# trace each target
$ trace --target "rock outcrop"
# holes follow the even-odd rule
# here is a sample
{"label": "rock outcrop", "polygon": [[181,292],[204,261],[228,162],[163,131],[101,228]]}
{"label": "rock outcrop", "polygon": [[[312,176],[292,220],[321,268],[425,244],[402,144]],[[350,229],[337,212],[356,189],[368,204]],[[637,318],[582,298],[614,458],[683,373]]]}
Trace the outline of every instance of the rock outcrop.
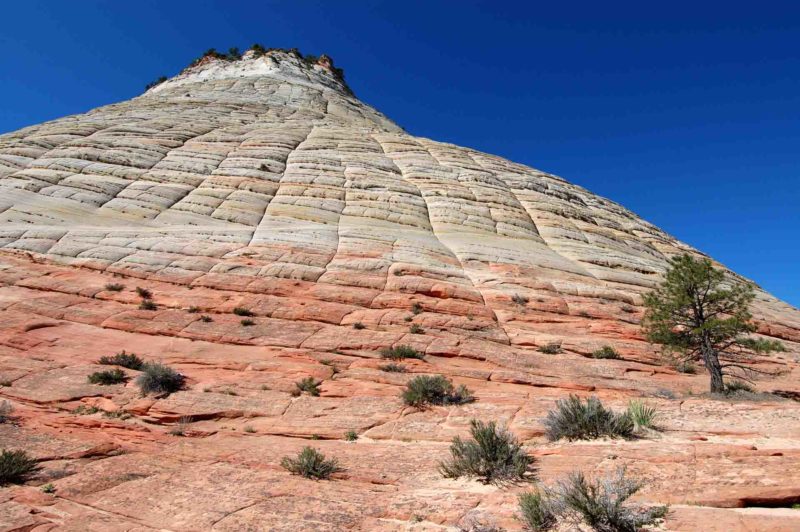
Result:
{"label": "rock outcrop", "polygon": [[[0,447],[27,449],[44,467],[27,485],[0,489],[0,530],[446,530],[478,520],[517,530],[516,495],[522,490],[443,479],[436,469],[452,436],[465,434],[471,418],[503,422],[539,457],[540,476],[547,481],[577,468],[594,475],[623,465],[646,482],[639,500],[673,505],[662,527],[672,530],[797,530],[800,525],[800,445],[800,403],[788,397],[729,402],[705,396],[706,376],[677,373],[641,335],[642,295],[658,282],[671,255],[697,252],[621,206],[553,175],[470,149],[412,136],[354,96],[329,57],[309,60],[294,52],[277,50],[233,60],[208,56],[137,98],[0,136],[0,398],[14,406],[14,418],[0,426]],[[545,444],[541,420],[556,400],[570,393],[594,394],[616,408],[641,395],[661,410],[660,434],[633,441]],[[800,348],[800,311],[759,290],[754,312],[760,335],[781,339],[789,351],[752,362],[786,372],[758,387],[797,398]],[[99,357],[124,350],[174,366],[188,378],[186,389],[165,397],[142,397],[133,383],[103,386],[86,382]],[[406,380],[417,374],[443,374],[475,391],[476,403],[419,410],[404,407],[398,396]],[[347,468],[335,481],[317,483],[287,474],[278,463],[310,441]],[[404,361],[407,374],[381,371],[380,349],[407,344],[426,354],[425,360]],[[320,397],[294,395],[295,382],[309,376],[320,381]],[[616,348],[621,360],[595,360],[590,354],[606,344]],[[137,287],[151,291],[152,310],[143,309]],[[559,343],[562,353],[544,354],[539,347]],[[36,486],[52,482],[56,494],[42,494]],[[360,435],[354,444],[342,440],[348,430]],[[184,438],[169,433],[180,422]]]}

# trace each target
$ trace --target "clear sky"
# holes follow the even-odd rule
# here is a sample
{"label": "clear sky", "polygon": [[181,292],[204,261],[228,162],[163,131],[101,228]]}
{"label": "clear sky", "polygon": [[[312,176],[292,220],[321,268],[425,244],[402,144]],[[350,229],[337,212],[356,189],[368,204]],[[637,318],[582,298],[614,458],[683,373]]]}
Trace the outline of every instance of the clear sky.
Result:
{"label": "clear sky", "polygon": [[57,1],[27,0],[2,4],[4,22],[0,37],[0,133],[137,96],[148,82],[162,75],[172,76],[208,48],[248,47],[256,41],[267,47],[297,47],[304,53],[332,55],[356,94],[414,134],[471,147],[552,172],[622,204],[673,235],[707,253],[784,300],[800,307],[800,2],[612,2],[326,1]]}

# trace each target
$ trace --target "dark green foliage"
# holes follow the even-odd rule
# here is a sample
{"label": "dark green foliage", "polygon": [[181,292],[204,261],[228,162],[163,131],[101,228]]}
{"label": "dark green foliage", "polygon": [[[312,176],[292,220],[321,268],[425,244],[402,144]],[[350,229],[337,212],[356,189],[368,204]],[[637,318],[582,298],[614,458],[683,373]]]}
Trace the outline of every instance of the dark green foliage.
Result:
{"label": "dark green foliage", "polygon": [[381,357],[386,359],[397,360],[401,360],[409,358],[416,359],[424,359],[424,355],[412,347],[407,345],[401,345],[390,348],[386,348],[381,351]]}
{"label": "dark green foliage", "polygon": [[254,53],[254,57],[257,58],[262,56],[266,54],[267,50],[260,44],[256,43],[257,44],[253,44],[250,48]]}
{"label": "dark green foliage", "polygon": [[421,304],[417,302],[414,302],[411,308],[412,314],[417,315],[423,312],[423,308]]}
{"label": "dark green foliage", "polygon": [[251,326],[255,325],[255,321],[251,319],[244,319],[240,321],[240,322],[242,326]]}
{"label": "dark green foliage", "polygon": [[710,376],[710,392],[725,393],[724,377],[731,375],[747,381],[749,375],[760,373],[773,374],[748,364],[756,355],[785,350],[779,341],[749,337],[755,329],[749,309],[754,297],[753,285],[734,279],[727,279],[724,271],[714,268],[710,260],[704,258],[696,259],[687,253],[670,260],[670,266],[662,283],[644,298],[646,309],[644,329],[650,341],[663,345],[666,353],[686,362],[702,361]]}
{"label": "dark green foliage", "polygon": [[167,394],[175,392],[179,390],[183,387],[185,381],[185,377],[171,367],[158,363],[147,363],[142,369],[143,373],[137,378],[136,382],[140,388],[141,392],[146,395],[150,393],[163,394]]}
{"label": "dark green foliage", "polygon": [[298,454],[296,458],[284,457],[281,461],[281,466],[293,474],[302,476],[311,479],[328,479],[335,473],[344,471],[335,458],[330,459],[326,459],[324,455],[312,447],[307,446]]}
{"label": "dark green foliage", "polygon": [[355,322],[353,325],[353,328],[357,330],[361,330],[366,328],[365,327],[363,323],[359,322]]}
{"label": "dark green foliage", "polygon": [[140,287],[136,287],[136,293],[143,299],[151,299],[152,295],[151,291],[145,288]]}
{"label": "dark green foliage", "polygon": [[200,321],[205,323],[209,323],[213,321],[213,320],[210,316],[206,315],[202,315],[201,317],[200,315]]}
{"label": "dark green foliage", "polygon": [[115,365],[134,370],[141,370],[145,363],[143,359],[133,353],[126,353],[124,350],[112,356],[102,356],[97,363],[103,365]]}
{"label": "dark green foliage", "polygon": [[556,343],[551,343],[538,347],[538,351],[545,354],[558,354],[562,352],[561,345]]}
{"label": "dark green foliage", "polygon": [[351,430],[345,433],[344,438],[347,441],[355,441],[358,439],[358,435],[355,431]]}
{"label": "dark green foliage", "polygon": [[403,364],[390,363],[389,364],[379,365],[379,369],[386,372],[394,372],[403,373],[407,372],[407,369]]}
{"label": "dark green foliage", "polygon": [[525,452],[521,445],[512,434],[502,429],[498,429],[495,422],[486,423],[473,419],[470,423],[471,440],[465,441],[458,437],[454,438],[450,448],[451,458],[440,464],[440,471],[446,478],[458,478],[462,477],[475,478],[484,483],[504,483],[526,481],[533,481],[535,477],[534,458]]}
{"label": "dark green foliage", "polygon": [[240,316],[249,317],[254,316],[254,313],[248,309],[243,307],[236,307],[232,310],[234,314]]}
{"label": "dark green foliage", "polygon": [[231,47],[225,57],[227,60],[234,61],[242,59],[242,55],[237,47]]}
{"label": "dark green foliage", "polygon": [[124,289],[124,285],[117,283],[109,283],[104,286],[107,291],[118,292],[122,291]]}
{"label": "dark green foliage", "polygon": [[517,304],[525,306],[529,301],[529,298],[521,295],[519,294],[514,294],[512,297],[512,301]]}
{"label": "dark green foliage", "polygon": [[522,521],[528,529],[537,532],[550,530],[556,525],[557,517],[549,498],[545,492],[538,490],[534,490],[520,494],[518,501]]}
{"label": "dark green foliage", "polygon": [[621,358],[617,351],[613,347],[609,346],[604,346],[597,350],[592,353],[592,357],[596,359],[619,359]]}
{"label": "dark green foliage", "polygon": [[411,334],[424,334],[424,328],[417,324],[412,324],[409,330]]}
{"label": "dark green foliage", "polygon": [[150,299],[144,299],[140,302],[139,309],[141,310],[145,310],[152,311],[157,309],[157,306],[155,302]]}
{"label": "dark green foliage", "polygon": [[167,81],[167,77],[165,76],[160,76],[160,77],[146,85],[145,88],[146,91]]}
{"label": "dark green foliage", "polygon": [[312,396],[316,397],[320,395],[319,384],[320,386],[321,382],[317,381],[312,377],[307,377],[302,380],[295,383],[296,389],[302,393],[303,392],[307,393]]}
{"label": "dark green foliage", "polygon": [[457,405],[474,401],[472,394],[463,384],[456,389],[450,380],[440,375],[431,376],[427,375],[420,375],[410,380],[401,395],[407,405],[418,407],[422,407],[428,404],[435,405]]}
{"label": "dark green foliage", "polygon": [[126,381],[126,375],[120,368],[115,368],[115,369],[96,372],[88,376],[88,382],[93,384],[106,385],[110,385],[122,383]]}
{"label": "dark green foliage", "polygon": [[20,484],[24,482],[34,473],[40,468],[36,460],[30,457],[25,451],[21,450],[10,451],[3,449],[0,453],[0,485],[13,484]]}
{"label": "dark green foliage", "polygon": [[200,309],[198,306],[190,306],[188,310],[186,310],[190,313],[197,313],[201,310]]}
{"label": "dark green foliage", "polygon": [[627,438],[632,436],[634,431],[634,423],[628,412],[618,414],[604,407],[599,399],[590,396],[584,403],[578,396],[570,395],[568,399],[557,401],[555,409],[550,411],[544,421],[547,438],[552,441],[563,439],[571,440],[586,439],[594,439],[606,436]]}

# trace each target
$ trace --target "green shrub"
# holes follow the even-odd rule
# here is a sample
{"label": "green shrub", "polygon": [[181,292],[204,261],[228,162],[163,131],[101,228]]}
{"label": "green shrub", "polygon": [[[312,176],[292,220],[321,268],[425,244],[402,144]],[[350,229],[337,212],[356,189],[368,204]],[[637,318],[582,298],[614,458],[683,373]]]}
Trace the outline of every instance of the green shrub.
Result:
{"label": "green shrub", "polygon": [[124,285],[117,283],[109,283],[104,286],[107,291],[118,292],[122,291],[124,289]]}
{"label": "green shrub", "polygon": [[167,77],[165,76],[160,76],[160,77],[153,81],[149,83],[145,86],[145,91],[146,91],[167,81]]}
{"label": "green shrub", "polygon": [[423,312],[423,308],[421,304],[418,302],[414,302],[411,308],[411,310],[412,314],[417,315]]}
{"label": "green shrub", "polygon": [[236,307],[232,310],[234,314],[240,316],[249,317],[254,316],[254,313],[248,309],[243,307]]}
{"label": "green shrub", "polygon": [[657,408],[648,405],[642,401],[638,400],[631,400],[629,403],[627,412],[633,421],[636,429],[646,428],[655,429],[655,420],[658,414]]}
{"label": "green shrub", "polygon": [[562,352],[561,345],[556,343],[549,343],[545,345],[538,348],[538,351],[545,354],[558,354]]}
{"label": "green shrub", "polygon": [[557,520],[557,516],[550,499],[545,492],[538,490],[534,490],[520,494],[518,501],[521,516],[521,520],[528,529],[537,532],[551,530],[556,524]]}
{"label": "green shrub", "polygon": [[0,424],[8,422],[11,418],[13,410],[13,406],[9,402],[4,400],[5,401],[0,402]]}
{"label": "green shrub", "polygon": [[353,328],[357,330],[361,330],[365,328],[364,324],[360,322],[356,322],[353,324]]}
{"label": "green shrub", "polygon": [[187,310],[187,312],[192,313],[197,313],[201,310],[200,307],[196,306],[190,306]]}
{"label": "green shrub", "polygon": [[190,425],[193,421],[192,416],[181,416],[176,424],[170,429],[169,434],[175,436],[182,437],[186,435],[190,430]]}
{"label": "green shrub", "polygon": [[114,365],[138,371],[141,370],[145,363],[140,357],[133,353],[128,354],[124,350],[112,356],[102,356],[97,363],[103,365]]}
{"label": "green shrub", "polygon": [[409,358],[416,359],[424,359],[424,355],[412,347],[407,345],[401,345],[389,348],[386,348],[381,351],[381,357],[386,359],[397,360],[401,360]]}
{"label": "green shrub", "polygon": [[142,369],[142,373],[137,379],[137,383],[142,393],[146,395],[150,393],[167,394],[175,392],[181,389],[185,382],[185,377],[171,367],[158,363],[147,363]]}
{"label": "green shrub", "polygon": [[213,321],[213,320],[210,316],[206,315],[202,315],[201,317],[200,315],[200,321],[205,323],[209,323]]}
{"label": "green shrub", "polygon": [[358,439],[358,435],[355,431],[351,430],[345,433],[344,438],[347,441],[351,441],[349,442],[355,441]]}
{"label": "green shrub", "polygon": [[299,392],[303,392],[307,393],[312,396],[316,397],[320,395],[319,385],[322,384],[318,381],[317,381],[312,377],[307,377],[302,380],[295,383],[296,388]]}
{"label": "green shrub", "polygon": [[512,301],[517,304],[520,305],[524,306],[525,305],[529,302],[529,298],[521,295],[519,294],[514,294],[512,297]]}
{"label": "green shrub", "polygon": [[590,396],[585,403],[578,397],[571,394],[567,400],[558,400],[555,409],[550,411],[544,421],[546,437],[553,442],[560,439],[574,440],[583,439],[594,439],[606,436],[627,438],[633,436],[634,424],[629,413],[618,414],[604,407],[599,399]]}
{"label": "green shrub", "polygon": [[735,380],[725,384],[725,395],[737,394],[741,392],[748,393],[756,393],[756,390],[752,386],[745,382],[737,380]]}
{"label": "green shrub", "polygon": [[96,372],[88,376],[88,382],[92,384],[107,385],[112,385],[125,382],[126,378],[126,374],[119,368],[115,368],[115,369]]}
{"label": "green shrub", "polygon": [[0,485],[24,483],[33,473],[40,469],[38,462],[22,450],[11,451],[3,449],[0,453]]}
{"label": "green shrub", "polygon": [[145,288],[139,287],[137,285],[136,289],[136,293],[143,299],[151,299],[152,295],[151,291]]}
{"label": "green shrub", "polygon": [[140,302],[139,306],[139,310],[146,310],[150,311],[157,310],[157,306],[156,303],[149,299],[144,299]]}
{"label": "green shrub", "polygon": [[526,481],[533,481],[535,475],[534,458],[525,452],[521,445],[512,434],[502,429],[498,429],[495,422],[484,423],[474,419],[470,423],[471,440],[465,441],[458,437],[454,438],[450,448],[451,457],[448,461],[440,463],[440,472],[447,478],[476,478],[485,483],[500,483]]}
{"label": "green shrub", "polygon": [[596,359],[619,359],[621,358],[617,351],[613,347],[609,346],[604,346],[597,350],[592,353],[592,357]]}
{"label": "green shrub", "polygon": [[48,494],[52,494],[56,492],[56,487],[51,483],[47,483],[41,487],[41,491],[44,493]]}
{"label": "green shrub", "polygon": [[424,334],[424,328],[417,324],[412,324],[410,328],[410,333],[415,334]]}
{"label": "green shrub", "polygon": [[244,319],[240,321],[241,325],[246,327],[255,325],[255,321],[251,319]]}
{"label": "green shrub", "polygon": [[403,373],[407,372],[407,369],[403,364],[389,363],[382,365],[378,366],[380,370],[387,372],[394,372]]}
{"label": "green shrub", "polygon": [[410,406],[421,407],[427,404],[438,405],[455,405],[462,404],[474,401],[474,398],[469,390],[463,385],[455,388],[450,380],[440,375],[433,376],[421,375],[412,379],[407,383],[406,388],[401,395],[405,403]]}
{"label": "green shrub", "polygon": [[284,457],[281,461],[281,466],[293,474],[302,476],[311,479],[328,479],[335,473],[344,471],[335,458],[330,459],[326,459],[324,455],[312,447],[307,446],[303,448],[296,458]]}

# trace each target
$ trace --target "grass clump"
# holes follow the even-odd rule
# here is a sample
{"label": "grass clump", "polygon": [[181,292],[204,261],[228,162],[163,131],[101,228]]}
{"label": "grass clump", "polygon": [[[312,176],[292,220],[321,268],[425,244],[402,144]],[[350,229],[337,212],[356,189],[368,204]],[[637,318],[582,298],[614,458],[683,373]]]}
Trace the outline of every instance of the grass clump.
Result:
{"label": "grass clump", "polygon": [[248,309],[243,307],[236,307],[233,309],[233,313],[238,316],[250,317],[255,315],[254,314],[254,313]]}
{"label": "grass clump", "polygon": [[418,302],[414,302],[411,308],[411,310],[412,314],[417,315],[423,312],[423,309],[422,305]]}
{"label": "grass clump", "polygon": [[3,449],[0,453],[0,485],[24,483],[28,478],[40,468],[37,461],[31,457],[23,450],[17,450],[11,451]]}
{"label": "grass clump", "polygon": [[557,516],[552,504],[546,492],[539,490],[535,490],[521,493],[518,502],[521,520],[528,529],[537,532],[551,530],[556,524],[557,520]]}
{"label": "grass clump", "polygon": [[242,319],[240,322],[241,325],[246,327],[255,325],[255,321],[251,319]]}
{"label": "grass clump", "polygon": [[599,399],[590,396],[584,403],[578,396],[570,395],[568,399],[557,401],[555,409],[550,411],[544,421],[546,437],[551,441],[566,439],[570,441],[582,439],[594,439],[606,436],[614,438],[618,437],[627,438],[632,436],[635,428],[633,420],[628,412],[618,414],[604,407]]}
{"label": "grass clump", "polygon": [[358,435],[355,431],[351,430],[348,430],[344,435],[344,440],[350,442],[355,441],[358,439]]}
{"label": "grass clump", "polygon": [[412,324],[409,331],[413,334],[424,334],[424,328],[422,327],[418,324]]}
{"label": "grass clump", "polygon": [[156,303],[149,299],[143,299],[140,303],[138,309],[143,310],[152,311],[157,310],[157,306]]}
{"label": "grass clump", "polygon": [[440,464],[440,472],[447,478],[476,478],[484,483],[501,483],[531,481],[535,478],[534,458],[525,452],[521,445],[512,434],[503,429],[498,429],[495,422],[486,423],[473,419],[470,423],[471,440],[466,441],[458,437],[454,438],[450,447],[451,459]]}
{"label": "grass clump", "polygon": [[169,434],[173,436],[183,437],[190,431],[190,427],[189,427],[193,420],[192,416],[181,416],[178,420],[177,424],[170,429]]}
{"label": "grass clump", "polygon": [[213,321],[213,320],[210,316],[206,315],[201,315],[200,317],[200,321],[205,323],[209,323]]}
{"label": "grass clump", "polygon": [[136,290],[137,295],[138,295],[143,299],[151,299],[152,297],[152,292],[149,290],[145,288],[139,287],[137,286],[135,290]]}
{"label": "grass clump", "polygon": [[138,371],[142,369],[145,364],[144,360],[135,354],[133,353],[126,353],[124,350],[112,356],[102,356],[97,363],[103,365],[114,365]]}
{"label": "grass clump", "polygon": [[365,328],[365,326],[363,323],[359,322],[355,322],[353,325],[353,328],[357,330],[361,330]]}
{"label": "grass clump", "polygon": [[640,430],[644,428],[656,430],[655,420],[658,415],[658,412],[656,408],[647,404],[640,400],[630,400],[627,411],[631,419],[633,420],[636,430]]}
{"label": "grass clump", "polygon": [[380,365],[379,368],[381,371],[388,372],[392,372],[403,373],[407,372],[407,369],[403,364],[389,363],[388,364]]}
{"label": "grass clump", "polygon": [[555,343],[549,343],[539,347],[538,351],[545,354],[560,354],[562,351],[561,344]]}
{"label": "grass clump", "polygon": [[124,285],[117,283],[109,283],[105,285],[105,289],[108,291],[115,292],[119,292],[123,290],[124,289]]}
{"label": "grass clump", "polygon": [[281,461],[281,466],[293,474],[302,476],[311,479],[328,479],[335,473],[345,471],[339,464],[338,460],[334,458],[328,459],[321,453],[310,446],[305,446],[296,458],[284,457]]}
{"label": "grass clump", "polygon": [[126,375],[120,368],[115,368],[115,369],[96,372],[88,376],[88,382],[92,384],[105,385],[112,385],[122,383],[126,381]]}
{"label": "grass clump", "polygon": [[152,393],[163,394],[167,394],[175,392],[181,389],[185,382],[185,377],[171,367],[158,363],[147,363],[142,369],[142,373],[137,379],[137,383],[143,395]]}
{"label": "grass clump", "polygon": [[757,392],[752,386],[745,382],[737,380],[735,380],[725,384],[725,388],[724,395],[734,395],[741,392],[753,394]]}
{"label": "grass clump", "polygon": [[312,396],[316,397],[320,395],[319,384],[320,386],[321,382],[317,381],[312,377],[307,377],[302,380],[295,383],[296,389],[297,395],[304,392]]}
{"label": "grass clump", "polygon": [[187,310],[188,313],[197,313],[201,311],[200,307],[196,306],[190,306]]}
{"label": "grass clump", "polygon": [[428,404],[435,405],[457,405],[475,401],[472,393],[462,384],[456,389],[450,380],[440,375],[431,376],[427,375],[420,375],[410,380],[401,395],[405,403],[410,406],[422,407]]}
{"label": "grass clump", "polygon": [[597,350],[592,353],[592,357],[596,359],[619,359],[621,358],[619,354],[613,347],[609,346],[604,346]]}
{"label": "grass clump", "polygon": [[56,488],[54,484],[50,483],[47,483],[41,487],[41,491],[44,493],[49,494],[53,494],[56,492]]}
{"label": "grass clump", "polygon": [[402,345],[389,348],[386,348],[381,351],[381,357],[385,359],[396,360],[401,360],[410,358],[413,359],[424,359],[424,354],[418,351],[412,347],[407,345]]}

